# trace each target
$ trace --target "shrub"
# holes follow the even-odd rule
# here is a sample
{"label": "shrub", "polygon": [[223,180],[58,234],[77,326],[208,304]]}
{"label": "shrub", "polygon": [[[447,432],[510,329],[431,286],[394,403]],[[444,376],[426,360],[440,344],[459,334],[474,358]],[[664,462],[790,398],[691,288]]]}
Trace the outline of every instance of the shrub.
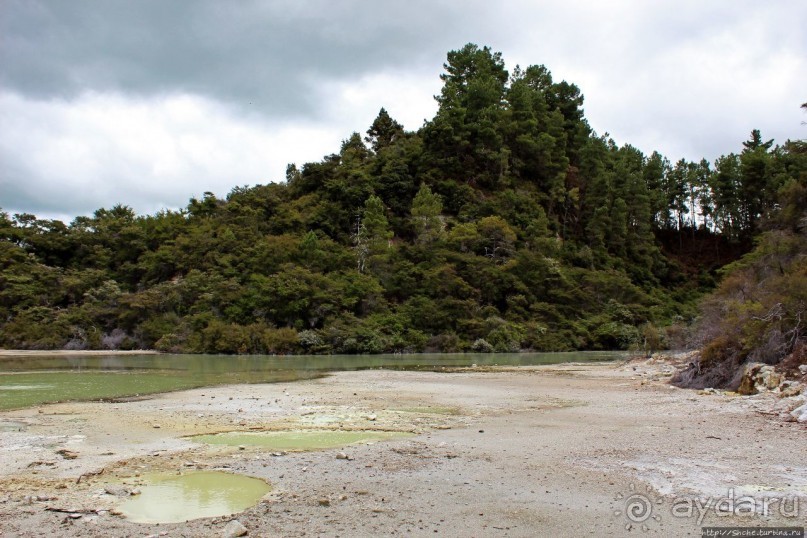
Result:
{"label": "shrub", "polygon": [[425,345],[425,350],[428,352],[433,352],[452,353],[460,351],[462,348],[462,344],[458,336],[453,333],[443,333],[430,337]]}
{"label": "shrub", "polygon": [[296,329],[285,327],[276,329],[272,328],[264,329],[261,334],[260,341],[264,350],[270,354],[287,354],[295,352],[298,349],[299,339]]}
{"label": "shrub", "polygon": [[494,352],[494,347],[488,342],[484,339],[480,338],[473,342],[471,348],[474,352],[483,353],[490,353]]}
{"label": "shrub", "polygon": [[305,352],[312,353],[327,353],[330,349],[318,332],[314,330],[304,330],[297,333],[299,344]]}

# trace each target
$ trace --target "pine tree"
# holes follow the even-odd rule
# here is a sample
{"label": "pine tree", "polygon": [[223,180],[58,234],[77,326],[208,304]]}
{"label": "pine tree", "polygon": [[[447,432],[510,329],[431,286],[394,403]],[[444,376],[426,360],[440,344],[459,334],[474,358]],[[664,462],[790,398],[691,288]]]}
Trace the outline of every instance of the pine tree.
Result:
{"label": "pine tree", "polygon": [[444,225],[441,216],[442,209],[443,209],[441,197],[433,193],[427,185],[422,184],[413,201],[411,213],[413,224],[415,229],[417,242],[421,244],[429,244],[437,240],[443,233]]}

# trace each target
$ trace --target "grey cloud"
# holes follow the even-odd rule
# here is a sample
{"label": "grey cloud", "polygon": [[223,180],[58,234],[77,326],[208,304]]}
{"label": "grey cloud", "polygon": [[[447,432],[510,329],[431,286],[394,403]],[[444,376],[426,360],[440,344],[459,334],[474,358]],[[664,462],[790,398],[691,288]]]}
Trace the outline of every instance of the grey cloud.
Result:
{"label": "grey cloud", "polygon": [[[73,215],[80,214],[90,214],[101,205],[98,200],[107,200],[109,192],[101,192],[104,188],[103,184],[97,184],[86,188],[63,181],[52,181],[44,184],[37,178],[32,182],[32,171],[28,170],[22,163],[16,162],[6,153],[4,160],[0,182],[0,210],[11,215],[18,213],[31,213],[37,215],[54,215],[54,219],[62,217],[66,209]],[[69,199],[69,205],[64,203]],[[125,203],[131,205],[131,200]]]}
{"label": "grey cloud", "polygon": [[227,2],[212,0],[138,0],[4,0],[0,27],[0,84],[17,92],[42,98],[71,98],[87,89],[142,94],[179,91],[204,95],[223,101],[260,106],[266,113],[294,115],[316,109],[311,86],[315,80],[349,78],[380,69],[409,68],[425,60],[435,69],[434,58],[424,58],[424,51],[458,47],[444,32],[447,22],[463,24],[462,11],[454,4],[423,0],[404,2],[257,1]]}

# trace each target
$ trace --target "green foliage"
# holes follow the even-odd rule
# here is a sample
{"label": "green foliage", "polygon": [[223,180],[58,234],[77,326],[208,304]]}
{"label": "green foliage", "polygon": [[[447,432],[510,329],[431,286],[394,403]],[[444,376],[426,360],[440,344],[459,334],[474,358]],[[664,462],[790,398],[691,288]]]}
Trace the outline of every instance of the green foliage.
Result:
{"label": "green foliage", "polygon": [[678,337],[695,310],[694,302],[720,279],[716,269],[747,251],[757,237],[756,250],[726,270],[718,292],[702,313],[731,351],[708,345],[713,356],[774,360],[800,342],[804,278],[803,265],[807,161],[804,141],[775,146],[755,130],[739,152],[708,162],[671,161],[656,152],[646,157],[638,149],[592,133],[584,117],[582,92],[575,84],[555,80],[544,65],[507,70],[500,52],[470,44],[447,54],[436,116],[415,132],[408,132],[382,108],[363,138],[356,132],[345,138],[338,152],[301,166],[288,165],[285,183],[236,187],[223,199],[207,191],[182,210],[139,216],[122,204],[65,223],[0,212],[0,346],[27,348],[145,348],[194,353],[367,353],[435,350],[448,352],[633,348],[650,352]]}
{"label": "green foliage", "polygon": [[[693,386],[723,386],[735,388],[739,381],[737,374],[743,363],[752,361],[776,364],[793,356],[794,365],[803,360],[807,330],[804,323],[807,312],[807,208],[804,195],[807,190],[806,144],[789,142],[779,162],[766,154],[773,142],[762,142],[758,131],[753,131],[751,140],[745,143],[744,155],[753,152],[749,159],[772,159],[756,171],[761,173],[770,167],[780,167],[798,173],[797,177],[790,176],[776,180],[778,200],[775,210],[766,214],[768,230],[756,236],[756,247],[740,259],[724,267],[721,271],[723,278],[717,290],[703,302],[695,343],[703,348],[695,367],[678,378],[680,383]],[[741,214],[749,219],[749,226],[761,217],[755,211],[769,202],[760,201],[772,196],[769,189],[762,189],[759,196],[741,203]]]}
{"label": "green foliage", "polygon": [[358,270],[364,272],[371,257],[380,255],[391,246],[389,242],[393,234],[390,230],[382,200],[373,194],[365,202],[361,218],[357,222],[356,230],[353,238]]}
{"label": "green foliage", "polygon": [[411,213],[417,243],[428,245],[440,239],[443,233],[443,221],[441,215],[443,208],[441,196],[433,193],[427,185],[422,184],[413,201]]}
{"label": "green foliage", "polygon": [[367,137],[365,137],[365,141],[371,144],[373,151],[377,152],[390,146],[404,135],[404,129],[402,125],[390,117],[387,111],[383,108],[381,108],[377,117],[367,131]]}
{"label": "green foliage", "polygon": [[364,208],[363,217],[361,221],[361,227],[370,246],[371,250],[382,250],[388,246],[387,243],[393,234],[390,230],[388,221],[385,215],[385,209],[382,201],[379,197],[372,195],[365,201]]}
{"label": "green foliage", "polygon": [[514,245],[516,238],[516,234],[505,220],[498,216],[490,216],[482,219],[478,222],[477,227],[482,243],[484,250],[484,255],[499,263],[510,257],[514,252]]}
{"label": "green foliage", "polygon": [[494,346],[489,343],[485,339],[479,338],[473,342],[472,347],[471,345],[471,350],[478,353],[492,353],[494,350]]}

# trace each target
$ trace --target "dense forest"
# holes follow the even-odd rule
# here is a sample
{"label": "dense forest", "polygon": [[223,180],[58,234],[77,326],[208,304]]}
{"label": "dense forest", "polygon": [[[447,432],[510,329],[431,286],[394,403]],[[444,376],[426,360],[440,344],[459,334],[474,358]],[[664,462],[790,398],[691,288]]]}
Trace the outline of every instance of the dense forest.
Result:
{"label": "dense forest", "polygon": [[[650,155],[594,132],[584,117],[582,91],[574,84],[555,80],[544,65],[507,70],[500,54],[471,44],[447,54],[436,116],[415,132],[407,131],[383,109],[364,134],[348,135],[338,152],[302,166],[288,165],[285,182],[234,188],[223,200],[208,192],[182,210],[139,216],[123,204],[65,223],[28,214],[0,215],[0,345],[10,348],[141,349],[202,353],[347,353],[604,349],[651,349],[681,344],[693,321],[708,319],[694,334],[711,362],[781,359],[799,347],[804,338],[807,145],[803,140],[775,145],[754,130],[745,142],[738,136],[738,153],[709,160],[673,162],[656,152]],[[720,282],[720,288],[699,309],[698,302]]]}

